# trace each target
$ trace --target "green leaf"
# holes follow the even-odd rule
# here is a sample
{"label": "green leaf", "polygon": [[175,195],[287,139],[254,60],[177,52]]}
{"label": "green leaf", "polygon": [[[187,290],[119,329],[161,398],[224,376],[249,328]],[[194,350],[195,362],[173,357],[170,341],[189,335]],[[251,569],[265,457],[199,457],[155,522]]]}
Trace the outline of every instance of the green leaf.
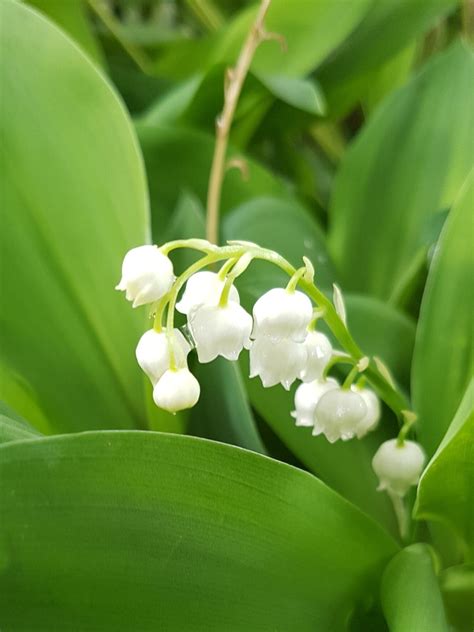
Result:
{"label": "green leaf", "polygon": [[472,605],[474,602],[474,565],[458,565],[445,569],[440,575],[440,582],[444,601],[450,623],[460,632],[471,632],[474,628],[474,612]]}
{"label": "green leaf", "polygon": [[447,623],[440,591],[433,565],[432,553],[429,546],[422,544],[414,544],[404,549],[395,556],[388,565],[384,573],[381,590],[381,597],[383,609],[391,632],[406,632],[410,630],[426,630],[432,632],[448,632],[449,628]]}
{"label": "green leaf", "polygon": [[371,114],[381,101],[389,94],[396,89],[402,86],[406,82],[415,63],[417,52],[418,52],[416,42],[412,42],[384,64],[375,70],[366,75],[367,84],[362,96],[363,100],[363,107],[366,114]]}
{"label": "green leaf", "polygon": [[86,3],[82,0],[27,0],[27,4],[37,9],[71,36],[92,59],[100,66],[104,66],[104,57],[97,40],[92,33],[91,26],[87,18],[86,11]]}
{"label": "green leaf", "polygon": [[330,115],[341,116],[362,97],[370,85],[370,78],[386,65],[392,66],[399,52],[444,15],[455,7],[457,0],[412,0],[408,2],[403,0],[383,0],[383,2],[373,2],[364,17],[337,50],[322,65],[317,74],[328,100]]}
{"label": "green leaf", "polygon": [[418,428],[421,441],[430,454],[434,452],[454,415],[470,378],[473,359],[472,342],[472,272],[473,255],[470,241],[468,237],[472,224],[472,203],[474,192],[474,178],[471,177],[451,212],[441,234],[431,266],[423,298],[417,332],[412,375],[412,390],[415,409],[419,416]]}
{"label": "green leaf", "polygon": [[302,79],[280,75],[264,75],[260,74],[259,78],[262,82],[272,93],[285,103],[308,113],[321,116],[325,114],[326,106],[323,94],[317,83],[313,80]]}
{"label": "green leaf", "polygon": [[6,443],[12,441],[23,440],[27,439],[38,438],[42,436],[39,432],[8,406],[4,402],[0,401],[0,444]]}
{"label": "green leaf", "polygon": [[386,526],[392,533],[396,533],[396,526],[392,508],[386,495],[376,491],[377,479],[371,467],[371,459],[382,441],[389,438],[387,430],[383,427],[375,433],[371,433],[362,440],[329,444],[323,436],[313,437],[310,428],[296,427],[290,414],[294,407],[294,397],[295,385],[289,392],[278,386],[271,388],[264,388],[258,378],[249,378],[248,358],[241,357],[241,370],[252,406],[280,439],[307,468],[327,484],[371,516]]}
{"label": "green leaf", "polygon": [[387,299],[423,248],[423,232],[430,216],[452,205],[472,165],[471,130],[474,123],[474,111],[470,104],[470,89],[473,73],[473,55],[461,42],[457,42],[446,52],[435,57],[416,78],[383,102],[350,147],[336,179],[331,209],[330,249],[342,275],[342,289],[371,293]]}
{"label": "green leaf", "polygon": [[345,620],[357,600],[373,592],[384,565],[397,550],[396,544],[379,526],[309,474],[252,452],[195,438],[154,433],[114,431],[84,433],[9,444],[0,448],[1,557],[0,602],[3,627],[33,630],[60,629],[221,630],[279,630],[283,631],[345,630]]}
{"label": "green leaf", "polygon": [[258,432],[241,374],[237,364],[219,358],[210,364],[196,364],[193,370],[201,386],[201,394],[199,402],[192,412],[190,425],[188,430],[189,434],[195,435],[228,443],[262,453],[267,453]]}
{"label": "green leaf", "polygon": [[[154,238],[158,243],[162,242],[160,231],[168,220],[183,190],[193,191],[204,207],[206,202],[208,177],[214,148],[214,138],[209,134],[195,130],[162,126],[152,126],[140,121],[136,126],[144,155],[148,177],[153,218]],[[255,161],[244,156],[249,170],[249,178],[244,182],[241,175],[236,169],[229,170],[224,181],[221,209],[222,213],[258,195],[273,195],[287,200],[291,195],[283,182]],[[236,157],[235,151],[231,148],[229,158]]]}
{"label": "green leaf", "polygon": [[0,346],[4,368],[21,378],[33,393],[53,432],[110,427],[136,427],[145,423],[141,376],[134,359],[134,347],[144,323],[144,313],[134,312],[114,287],[119,280],[122,257],[129,248],[145,242],[148,236],[148,212],[144,172],[133,130],[121,103],[97,69],[66,35],[37,13],[23,5],[7,0],[0,3],[3,95],[0,127],[2,154],[0,181],[4,207],[0,244],[2,274]]}
{"label": "green leaf", "polygon": [[470,384],[448,430],[439,447],[426,468],[419,483],[417,499],[414,510],[415,518],[439,521],[446,524],[461,538],[465,555],[468,560],[474,561],[474,515],[472,511],[472,491],[474,487],[474,445],[472,439],[474,435],[474,379]]}
{"label": "green leaf", "polygon": [[[345,3],[342,11],[340,4],[331,0],[319,0],[313,3],[306,0],[294,0],[290,3],[285,0],[273,0],[265,20],[265,27],[267,31],[281,35],[285,38],[287,51],[283,52],[276,42],[264,42],[257,50],[251,67],[259,73],[299,76],[308,74],[341,42],[360,20],[370,4],[368,0],[353,0],[349,3]],[[213,59],[226,62],[234,62],[251,25],[255,20],[258,5],[254,4],[237,16],[222,34],[214,52]]]}

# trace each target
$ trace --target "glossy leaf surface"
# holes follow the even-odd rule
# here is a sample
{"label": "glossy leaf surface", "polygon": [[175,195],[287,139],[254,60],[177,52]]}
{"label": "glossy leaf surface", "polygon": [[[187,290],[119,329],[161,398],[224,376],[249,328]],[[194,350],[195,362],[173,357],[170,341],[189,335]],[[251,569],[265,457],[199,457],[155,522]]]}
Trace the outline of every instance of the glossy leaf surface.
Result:
{"label": "glossy leaf surface", "polygon": [[2,567],[0,573],[0,602],[3,626],[33,630],[99,628],[107,631],[127,628],[179,630],[240,629],[313,631],[317,629],[343,630],[348,611],[362,595],[373,591],[385,563],[397,550],[396,544],[381,528],[311,475],[260,455],[195,438],[149,433],[116,431],[87,433],[14,443],[0,448],[0,483]]}
{"label": "glossy leaf surface", "polygon": [[136,427],[144,424],[141,378],[134,360],[134,346],[142,326],[143,312],[134,312],[114,287],[119,280],[122,257],[129,248],[144,243],[148,237],[147,195],[141,159],[129,119],[114,91],[85,55],[62,31],[26,6],[6,0],[0,6],[2,25],[3,86],[1,128],[2,166],[0,182],[4,203],[0,248],[2,261],[1,284],[2,323],[0,341],[3,366],[20,376],[32,391],[53,432],[105,427]]}

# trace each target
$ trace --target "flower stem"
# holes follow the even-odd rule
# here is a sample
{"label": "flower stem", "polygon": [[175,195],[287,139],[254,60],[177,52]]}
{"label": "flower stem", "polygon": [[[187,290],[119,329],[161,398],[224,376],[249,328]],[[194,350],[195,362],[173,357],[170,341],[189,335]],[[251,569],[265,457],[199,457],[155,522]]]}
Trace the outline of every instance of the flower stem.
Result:
{"label": "flower stem", "polygon": [[405,542],[408,535],[409,521],[409,517],[403,498],[393,492],[387,491],[393,505],[395,515],[396,515],[400,536],[402,541]]}
{"label": "flower stem", "polygon": [[270,5],[271,0],[262,0],[254,23],[249,32],[241,50],[235,67],[229,70],[228,82],[225,87],[224,104],[223,109],[216,122],[216,139],[208,187],[206,229],[207,239],[212,243],[218,243],[219,210],[225,166],[225,162],[230,130],[240,94],[255,52],[258,46],[264,38],[263,29],[264,19]]}
{"label": "flower stem", "polygon": [[[254,259],[265,260],[275,265],[284,271],[290,278],[295,275],[296,269],[287,260],[277,253],[248,242],[232,242],[228,245],[220,247],[208,245],[207,255],[195,263],[179,277],[170,293],[170,298],[167,317],[167,329],[172,331],[174,308],[177,295],[182,286],[190,276],[202,268],[222,260],[231,259],[237,259],[247,253]],[[303,277],[298,280],[299,287],[315,302],[317,308],[324,310],[323,318],[340,344],[350,357],[352,363],[358,363],[365,355],[355,341],[344,323],[339,316],[333,304],[317,286]],[[364,373],[367,380],[377,392],[382,400],[391,408],[399,420],[404,421],[410,413],[409,404],[404,395],[394,387],[380,371],[372,358]],[[174,248],[196,247],[196,240],[190,239],[172,243]],[[161,248],[168,252],[170,244],[166,244]]]}

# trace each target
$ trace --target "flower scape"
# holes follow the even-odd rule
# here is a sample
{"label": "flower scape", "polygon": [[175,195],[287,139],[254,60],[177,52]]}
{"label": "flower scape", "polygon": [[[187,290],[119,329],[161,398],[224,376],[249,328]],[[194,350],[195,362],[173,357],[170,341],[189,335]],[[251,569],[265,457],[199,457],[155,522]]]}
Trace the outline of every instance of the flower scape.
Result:
{"label": "flower scape", "polygon": [[[402,422],[398,438],[383,442],[373,457],[372,465],[380,483],[378,489],[387,491],[394,501],[404,496],[412,485],[417,484],[425,462],[425,455],[420,445],[405,438],[416,418],[413,413],[403,408],[403,398],[394,386],[387,368],[379,361],[371,362],[358,348],[347,329],[344,304],[340,290],[335,286],[333,303],[314,285],[314,268],[306,257],[303,267],[296,269],[277,253],[249,242],[234,241],[220,248],[205,240],[191,239],[170,242],[161,246],[145,245],[134,248],[125,255],[122,267],[122,277],[116,289],[123,291],[134,307],[151,304],[155,325],[143,334],[136,348],[137,362],[153,384],[153,399],[157,406],[172,413],[193,407],[200,397],[200,384],[188,367],[187,357],[194,347],[200,363],[209,363],[219,356],[235,362],[244,349],[250,352],[250,378],[258,377],[266,388],[281,384],[287,391],[296,380],[302,381],[295,392],[295,410],[290,413],[298,427],[312,427],[313,436],[322,435],[331,443],[362,438],[377,427],[381,416],[379,394]],[[270,289],[255,302],[251,316],[240,304],[240,297],[234,283],[254,259],[263,259],[285,271],[290,277],[287,286]],[[202,252],[204,256],[176,278],[169,253],[176,248],[188,248]],[[334,350],[329,338],[316,328],[319,320],[324,320],[344,348],[343,352]],[[350,364],[351,368],[342,384],[328,374],[337,363]],[[183,331],[173,325],[175,310],[188,317]],[[209,269],[219,263],[221,267],[217,272]]]}

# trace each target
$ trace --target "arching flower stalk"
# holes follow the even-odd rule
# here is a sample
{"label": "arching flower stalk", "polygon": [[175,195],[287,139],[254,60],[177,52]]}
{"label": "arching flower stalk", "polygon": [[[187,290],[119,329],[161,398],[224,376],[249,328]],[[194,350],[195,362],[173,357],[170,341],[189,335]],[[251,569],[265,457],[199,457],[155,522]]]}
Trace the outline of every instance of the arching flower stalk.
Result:
{"label": "arching flower stalk", "polygon": [[[206,364],[219,356],[236,361],[244,348],[250,352],[250,377],[260,377],[264,388],[281,383],[287,390],[296,379],[303,381],[296,391],[294,416],[297,426],[312,427],[312,435],[324,435],[330,443],[363,437],[377,426],[380,418],[380,398],[395,413],[401,424],[400,434],[395,443],[383,444],[375,456],[373,466],[381,481],[380,489],[387,489],[400,513],[399,502],[410,486],[417,483],[424,461],[419,445],[404,440],[415,419],[404,396],[396,387],[378,359],[365,356],[347,328],[342,294],[338,287],[334,303],[315,285],[313,265],[305,258],[303,267],[296,269],[278,253],[248,242],[233,241],[221,247],[199,239],[170,241],[160,247],[146,246],[135,248],[125,255],[122,280],[116,289],[126,290],[128,299],[134,301],[134,305],[150,304],[154,306],[155,320],[153,329],[145,333],[139,341],[136,353],[138,362],[154,385],[154,403],[172,413],[195,405],[200,395],[199,384],[188,368],[187,358],[192,346],[196,348],[198,360]],[[282,269],[289,277],[288,286],[270,289],[256,301],[251,316],[240,304],[240,297],[234,282],[256,258]],[[204,255],[175,279],[169,254],[177,248],[191,248]],[[334,352],[330,340],[316,328],[318,320],[324,320],[344,352]],[[339,363],[350,364],[350,370],[342,385],[327,374]],[[188,341],[174,323],[175,309],[187,316]],[[221,262],[220,272],[208,269]]]}

